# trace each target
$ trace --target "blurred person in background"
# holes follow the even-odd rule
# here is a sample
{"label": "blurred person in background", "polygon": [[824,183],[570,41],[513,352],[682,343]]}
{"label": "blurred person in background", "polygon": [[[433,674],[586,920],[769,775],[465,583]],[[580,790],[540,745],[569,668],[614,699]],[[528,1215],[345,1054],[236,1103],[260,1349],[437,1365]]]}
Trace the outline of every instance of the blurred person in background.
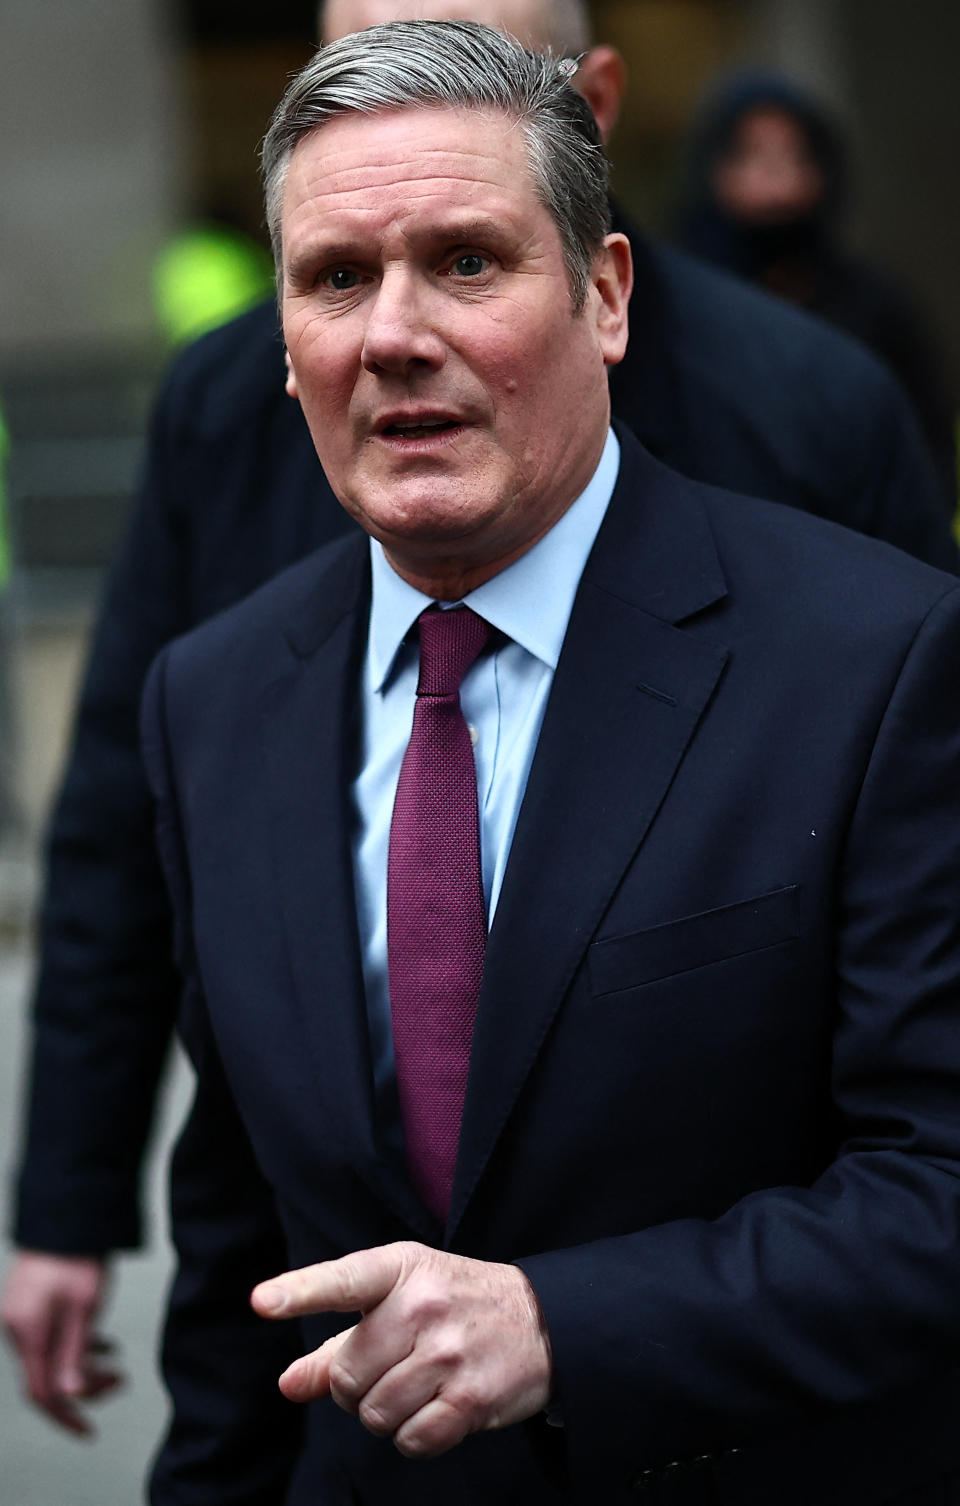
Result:
{"label": "blurred person in background", "polygon": [[26,845],[26,827],[17,789],[17,717],[11,665],[11,646],[15,629],[10,594],[14,563],[8,487],[8,473],[12,444],[9,428],[0,408],[0,926],[21,927],[32,903]]}
{"label": "blurred person in background", "polygon": [[[81,697],[73,747],[51,830],[35,1001],[31,1081],[14,1227],[19,1252],[7,1280],[2,1311],[33,1401],[70,1430],[90,1428],[81,1402],[113,1384],[93,1337],[112,1252],[140,1243],[139,1181],[143,1152],[177,1012],[180,983],[172,960],[169,906],[153,844],[153,810],[138,751],[137,714],[146,668],[166,642],[236,601],[287,565],[353,526],[330,491],[298,405],[286,395],[284,353],[274,305],[266,304],[190,346],[174,365],[154,413],[143,489],[110,579]],[[894,543],[932,564],[954,570],[956,554],[927,453],[898,386],[872,357],[831,329],[647,238],[618,212],[614,223],[630,237],[635,269],[630,345],[611,382],[613,409],[654,455],[689,477],[791,504]],[[625,81],[624,62],[611,47],[591,43],[587,9],[576,0],[424,0],[328,0],[318,17],[325,41],[382,21],[414,17],[488,20],[534,47],[582,59],[574,83],[589,100],[605,137],[615,124]]]}
{"label": "blurred person in background", "polygon": [[956,499],[956,405],[948,386],[944,358],[922,314],[895,282],[843,247],[842,221],[850,196],[849,158],[838,125],[823,105],[794,81],[776,72],[752,71],[738,74],[710,95],[693,130],[681,219],[681,243],[687,250],[827,320],[860,339],[886,362],[909,394],[941,476],[944,499],[952,514]]}
{"label": "blurred person in background", "polygon": [[170,346],[183,345],[261,303],[273,291],[273,266],[267,251],[245,233],[228,212],[215,212],[194,216],[159,250],[152,268],[153,304],[158,325]]}

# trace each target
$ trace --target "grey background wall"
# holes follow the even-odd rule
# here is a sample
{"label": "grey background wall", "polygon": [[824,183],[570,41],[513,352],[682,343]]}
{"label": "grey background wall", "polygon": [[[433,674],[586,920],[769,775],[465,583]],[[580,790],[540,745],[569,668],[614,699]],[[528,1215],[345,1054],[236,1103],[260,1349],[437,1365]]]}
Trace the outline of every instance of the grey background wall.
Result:
{"label": "grey background wall", "polygon": [[167,6],[148,0],[4,0],[0,59],[0,360],[4,365],[81,342],[108,343],[140,341],[151,332],[148,262],[173,220],[182,143],[173,64],[172,18]]}

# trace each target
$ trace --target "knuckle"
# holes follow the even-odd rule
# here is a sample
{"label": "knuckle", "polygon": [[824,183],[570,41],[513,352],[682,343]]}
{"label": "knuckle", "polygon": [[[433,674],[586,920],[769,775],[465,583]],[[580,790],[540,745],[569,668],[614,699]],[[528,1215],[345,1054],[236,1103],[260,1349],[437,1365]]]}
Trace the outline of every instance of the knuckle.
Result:
{"label": "knuckle", "polygon": [[352,1405],[358,1404],[364,1393],[362,1386],[346,1365],[338,1358],[331,1362],[329,1370],[329,1382],[331,1393],[340,1404],[348,1403]]}
{"label": "knuckle", "polygon": [[471,1427],[476,1426],[486,1409],[488,1402],[480,1387],[466,1379],[460,1379],[446,1387],[443,1399],[453,1416],[458,1418]]}
{"label": "knuckle", "polygon": [[293,1272],[287,1273],[270,1283],[274,1285],[286,1294],[287,1298],[299,1307],[309,1302],[312,1294],[314,1278],[314,1266]]}
{"label": "knuckle", "polygon": [[464,1357],[463,1350],[459,1335],[448,1328],[442,1326],[434,1329],[422,1345],[425,1355],[431,1365],[446,1371],[454,1371],[462,1362]]}
{"label": "knuckle", "polygon": [[366,1429],[377,1436],[386,1437],[390,1436],[394,1430],[394,1424],[376,1407],[365,1402],[360,1405],[358,1412],[360,1420]]}
{"label": "knuckle", "polygon": [[433,1274],[422,1274],[410,1281],[404,1288],[401,1301],[404,1316],[420,1329],[437,1327],[447,1321],[451,1310],[450,1294]]}
{"label": "knuckle", "polygon": [[408,1268],[416,1266],[431,1258],[434,1253],[430,1248],[416,1241],[399,1241],[393,1246],[404,1268]]}
{"label": "knuckle", "polygon": [[285,1272],[277,1276],[272,1276],[264,1279],[267,1285],[284,1293],[288,1299],[298,1303],[308,1298],[311,1290],[313,1267],[308,1267],[293,1271]]}
{"label": "knuckle", "polygon": [[431,1450],[423,1436],[417,1433],[411,1433],[403,1435],[395,1435],[394,1442],[397,1449],[406,1458],[414,1459],[428,1456]]}
{"label": "knuckle", "polygon": [[467,1420],[443,1398],[437,1398],[426,1413],[412,1420],[410,1424],[397,1431],[394,1441],[399,1451],[407,1457],[431,1457],[445,1452],[460,1442],[470,1429]]}
{"label": "knuckle", "polygon": [[333,1274],[334,1297],[338,1307],[352,1311],[361,1311],[361,1277],[354,1264],[349,1259],[338,1263]]}

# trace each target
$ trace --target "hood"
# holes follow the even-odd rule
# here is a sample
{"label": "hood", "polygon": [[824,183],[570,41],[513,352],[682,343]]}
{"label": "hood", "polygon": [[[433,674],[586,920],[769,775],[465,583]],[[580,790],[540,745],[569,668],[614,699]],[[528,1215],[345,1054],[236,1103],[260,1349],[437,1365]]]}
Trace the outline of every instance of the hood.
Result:
{"label": "hood", "polygon": [[[776,71],[751,69],[728,76],[710,91],[697,114],[690,137],[677,222],[678,238],[687,251],[747,276],[757,276],[765,262],[780,254],[813,254],[831,238],[848,200],[848,165],[840,131],[829,110],[809,92],[787,76]],[[750,226],[732,218],[717,202],[712,182],[715,166],[730,143],[738,123],[750,110],[769,105],[791,116],[799,124],[824,181],[824,194],[816,209],[785,224]]]}

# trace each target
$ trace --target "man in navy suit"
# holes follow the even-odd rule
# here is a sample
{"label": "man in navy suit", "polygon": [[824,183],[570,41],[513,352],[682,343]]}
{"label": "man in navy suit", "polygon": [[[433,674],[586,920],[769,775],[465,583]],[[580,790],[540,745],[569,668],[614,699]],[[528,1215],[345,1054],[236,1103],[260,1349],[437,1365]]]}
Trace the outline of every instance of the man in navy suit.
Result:
{"label": "man in navy suit", "polygon": [[[958,805],[960,590],[952,578],[798,512],[713,490],[666,471],[611,419],[605,369],[623,357],[631,271],[628,241],[608,228],[603,157],[593,120],[565,73],[483,27],[409,22],[344,40],[323,52],[289,87],[264,146],[268,215],[277,251],[290,375],[336,495],[369,535],[331,545],[160,655],[146,691],[143,740],[186,983],[181,1029],[197,1069],[197,1101],[174,1163],[173,1202],[179,1261],[164,1350],[175,1415],[153,1477],[155,1506],[625,1501],[935,1506],[958,1496],[960,1129]],[[489,923],[476,993],[477,936],[447,912],[473,882]],[[480,633],[450,684],[435,644]],[[447,779],[467,748],[475,840],[467,840],[462,787]],[[462,1092],[446,1071],[468,1041]]]}
{"label": "man in navy suit", "polygon": [[[20,1252],[5,1292],[4,1315],[20,1351],[28,1394],[57,1421],[80,1430],[87,1426],[80,1402],[104,1380],[89,1344],[110,1251],[139,1242],[138,1173],[180,988],[170,954],[169,907],[152,849],[150,800],[138,755],[136,714],[147,666],[166,642],[235,601],[290,563],[355,525],[331,494],[298,405],[285,394],[283,349],[272,307],[259,309],[202,340],[176,362],[157,408],[142,493],[109,586],[81,701],[74,746],[52,830],[37,991],[32,1079],[15,1229]],[[893,381],[865,351],[818,323],[647,239],[617,212],[615,225],[629,234],[634,263],[630,345],[623,361],[611,369],[613,411],[666,463],[693,478],[790,503],[891,542],[931,563],[953,569],[956,548],[911,416]],[[611,47],[592,46],[581,0],[421,0],[328,0],[321,17],[325,39],[404,13],[468,16],[504,26],[536,47],[583,56],[576,78],[605,133],[613,126],[623,85],[623,64]]]}

